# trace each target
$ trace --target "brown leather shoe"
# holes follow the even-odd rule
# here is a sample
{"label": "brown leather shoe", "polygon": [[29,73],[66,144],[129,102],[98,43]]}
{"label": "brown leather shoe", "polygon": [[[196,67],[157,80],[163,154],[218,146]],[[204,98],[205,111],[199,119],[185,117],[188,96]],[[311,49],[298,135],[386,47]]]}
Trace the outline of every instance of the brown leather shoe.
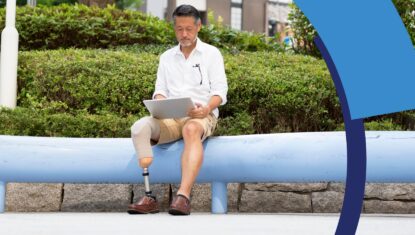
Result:
{"label": "brown leather shoe", "polygon": [[139,214],[158,213],[159,211],[158,204],[156,198],[154,197],[147,196],[143,196],[137,203],[129,205],[128,207],[128,211],[126,211],[130,214]]}
{"label": "brown leather shoe", "polygon": [[169,213],[169,214],[176,215],[189,215],[191,210],[190,201],[188,198],[183,195],[178,194],[173,200],[170,206]]}

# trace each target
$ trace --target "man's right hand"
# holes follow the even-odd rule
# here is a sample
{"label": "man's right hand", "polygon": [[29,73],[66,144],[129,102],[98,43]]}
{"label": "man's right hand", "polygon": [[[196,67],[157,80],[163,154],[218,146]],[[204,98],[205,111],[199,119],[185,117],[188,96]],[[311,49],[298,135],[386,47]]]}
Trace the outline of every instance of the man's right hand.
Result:
{"label": "man's right hand", "polygon": [[161,99],[166,99],[166,97],[160,94],[158,94],[154,96],[155,101],[156,100]]}

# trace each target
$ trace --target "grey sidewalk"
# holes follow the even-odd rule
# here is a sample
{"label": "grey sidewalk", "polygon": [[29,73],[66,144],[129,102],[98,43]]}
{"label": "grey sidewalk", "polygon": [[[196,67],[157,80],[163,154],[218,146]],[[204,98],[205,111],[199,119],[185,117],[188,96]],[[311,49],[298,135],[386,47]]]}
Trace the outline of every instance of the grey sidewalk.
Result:
{"label": "grey sidewalk", "polygon": [[[174,217],[164,213],[153,215],[129,215],[125,213],[6,213],[0,215],[0,234],[4,235],[33,234],[39,235],[94,234],[104,235],[115,234],[149,234],[153,235],[160,234],[189,234],[206,235],[214,234],[237,235],[252,234],[313,235],[333,235],[338,221],[338,215],[332,214],[244,214],[215,215],[196,213],[186,217]],[[415,215],[362,215],[357,233],[359,235],[413,235],[415,230]]]}

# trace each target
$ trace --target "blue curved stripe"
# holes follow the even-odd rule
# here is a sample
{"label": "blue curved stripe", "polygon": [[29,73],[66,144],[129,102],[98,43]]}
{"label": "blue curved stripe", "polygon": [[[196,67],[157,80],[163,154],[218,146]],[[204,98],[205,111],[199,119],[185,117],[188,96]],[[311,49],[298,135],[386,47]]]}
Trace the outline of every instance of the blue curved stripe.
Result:
{"label": "blue curved stripe", "polygon": [[339,74],[349,106],[352,119],[356,119],[407,110],[415,109],[415,77],[414,73],[415,63],[415,51],[409,36],[391,0],[307,0],[296,0],[295,2],[308,18],[319,34],[331,56]]}
{"label": "blue curved stripe", "polygon": [[352,120],[350,114],[348,102],[343,88],[342,81],[340,78],[335,65],[322,40],[318,37],[315,37],[315,42],[322,55],[325,60],[333,79],[342,108],[346,132],[347,150],[347,172],[345,194],[341,213],[336,232],[336,235],[348,235],[355,234],[359,220],[363,202],[366,177],[366,141],[363,120],[361,119]]}

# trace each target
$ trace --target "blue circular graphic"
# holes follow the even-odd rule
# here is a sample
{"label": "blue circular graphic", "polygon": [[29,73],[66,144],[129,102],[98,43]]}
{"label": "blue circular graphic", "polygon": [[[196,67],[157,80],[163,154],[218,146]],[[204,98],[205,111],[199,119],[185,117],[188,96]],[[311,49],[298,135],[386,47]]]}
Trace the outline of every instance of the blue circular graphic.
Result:
{"label": "blue circular graphic", "polygon": [[351,119],[349,107],[341,80],[334,63],[328,51],[320,37],[316,36],[315,41],[316,45],[320,51],[327,65],[333,79],[342,109],[345,126],[347,146],[347,168],[346,185],[343,204],[338,224],[335,235],[346,235],[355,234],[358,225],[363,202],[366,177],[366,143],[363,119]]}

